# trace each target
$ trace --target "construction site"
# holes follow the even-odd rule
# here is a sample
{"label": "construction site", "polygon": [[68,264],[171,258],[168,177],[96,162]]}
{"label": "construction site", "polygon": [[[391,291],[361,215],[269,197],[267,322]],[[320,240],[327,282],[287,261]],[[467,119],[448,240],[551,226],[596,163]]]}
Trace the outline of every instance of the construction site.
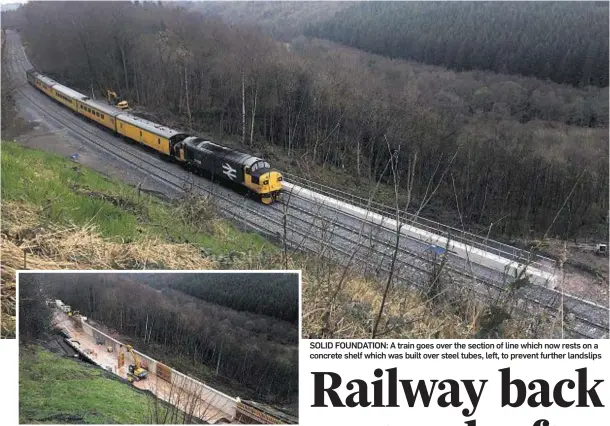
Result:
{"label": "construction site", "polygon": [[46,305],[52,309],[52,326],[62,334],[65,342],[85,361],[93,364],[123,379],[126,385],[130,384],[142,390],[150,392],[160,399],[207,424],[297,424],[297,419],[289,414],[257,402],[244,400],[223,393],[156,360],[134,349],[131,345],[123,343],[108,335],[90,324],[85,316],[60,300],[48,300]]}

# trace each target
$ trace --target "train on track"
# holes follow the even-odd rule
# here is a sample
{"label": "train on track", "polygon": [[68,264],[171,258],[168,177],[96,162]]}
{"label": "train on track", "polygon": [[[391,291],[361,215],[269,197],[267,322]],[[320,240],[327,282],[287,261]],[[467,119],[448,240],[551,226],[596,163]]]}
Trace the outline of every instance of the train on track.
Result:
{"label": "train on track", "polygon": [[270,204],[279,198],[282,192],[283,180],[281,173],[272,169],[269,163],[260,158],[225,147],[178,130],[149,121],[113,106],[92,99],[76,91],[65,86],[33,69],[28,69],[26,73],[28,82],[40,91],[77,114],[102,126],[123,137],[153,149],[163,156],[181,164],[189,171],[201,175],[242,188],[265,204]]}

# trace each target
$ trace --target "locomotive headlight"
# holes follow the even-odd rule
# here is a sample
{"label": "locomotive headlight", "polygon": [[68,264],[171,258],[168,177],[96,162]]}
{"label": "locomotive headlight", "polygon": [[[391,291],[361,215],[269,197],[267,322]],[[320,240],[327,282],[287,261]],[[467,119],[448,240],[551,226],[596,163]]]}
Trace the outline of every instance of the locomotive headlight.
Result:
{"label": "locomotive headlight", "polygon": [[282,181],[283,180],[282,176],[279,176],[277,179],[278,181]]}
{"label": "locomotive headlight", "polygon": [[267,181],[266,179],[264,182],[263,180],[263,185],[268,185],[269,183],[268,179]]}

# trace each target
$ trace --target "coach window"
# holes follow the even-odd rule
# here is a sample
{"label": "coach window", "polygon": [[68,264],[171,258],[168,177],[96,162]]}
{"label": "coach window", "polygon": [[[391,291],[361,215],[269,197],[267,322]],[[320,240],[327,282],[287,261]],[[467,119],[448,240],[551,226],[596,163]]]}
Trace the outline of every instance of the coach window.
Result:
{"label": "coach window", "polygon": [[101,114],[101,118],[104,119],[105,119],[105,118],[104,114]]}
{"label": "coach window", "polygon": [[158,138],[158,144],[160,144],[160,138]]}
{"label": "coach window", "polygon": [[140,133],[140,137],[142,137],[142,131],[138,132]]}

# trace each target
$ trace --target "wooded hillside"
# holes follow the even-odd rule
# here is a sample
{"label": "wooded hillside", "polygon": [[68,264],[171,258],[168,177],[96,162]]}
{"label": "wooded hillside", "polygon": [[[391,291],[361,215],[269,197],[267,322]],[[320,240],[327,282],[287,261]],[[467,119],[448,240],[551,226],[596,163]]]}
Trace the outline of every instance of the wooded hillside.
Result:
{"label": "wooded hillside", "polygon": [[312,23],[324,21],[337,12],[345,9],[356,2],[340,1],[207,1],[199,2],[179,2],[178,4],[193,11],[197,11],[211,18],[220,18],[228,23],[257,25],[273,37],[285,41],[289,41],[293,38],[303,33],[306,27]]}
{"label": "wooded hillside", "polygon": [[[478,71],[459,73],[402,60],[394,60],[303,37],[286,47],[251,27],[227,25],[178,8],[147,3],[69,3],[29,3],[21,9],[23,35],[33,62],[42,71],[86,93],[112,86],[134,105],[146,108],[165,124],[214,133],[219,142],[235,137],[244,149],[265,155],[274,165],[281,160],[288,170],[313,179],[323,176],[332,183],[334,170],[351,176],[343,189],[355,193],[379,179],[391,183],[389,160],[394,154],[400,183],[408,180],[408,163],[416,156],[411,207],[414,211],[437,184],[439,189],[421,215],[498,237],[555,235],[605,237],[607,233],[608,191],[608,89],[591,86],[579,88],[528,78]],[[560,43],[563,39],[552,30],[548,36]],[[389,194],[383,201],[392,203],[393,189]],[[521,2],[509,7],[534,7]],[[404,186],[399,195],[406,199]]]}
{"label": "wooded hillside", "polygon": [[310,35],[325,38],[387,56],[417,60],[424,63],[444,66],[458,71],[477,69],[513,74],[521,74],[579,86],[594,85],[608,87],[608,29],[609,11],[607,2],[363,2],[339,12],[328,20],[309,26],[306,32]]}
{"label": "wooded hillside", "polygon": [[[141,343],[138,347],[144,354],[149,346],[165,354],[161,361],[174,365],[171,361],[176,360],[190,364],[191,369],[201,363],[217,376],[235,381],[248,388],[263,400],[275,403],[292,403],[298,399],[298,326],[267,316],[237,311],[192,297],[178,291],[160,291],[132,279],[129,274],[26,274],[21,285],[25,298],[25,308],[20,311],[24,319],[21,325],[24,334],[36,336],[44,324],[32,308],[43,305],[38,299],[42,293],[60,299],[85,315]],[[298,299],[291,304],[298,304]]]}
{"label": "wooded hillside", "polygon": [[227,273],[191,274],[185,273],[175,274],[137,274],[132,276],[134,281],[146,284],[158,289],[173,289],[208,302],[228,307],[234,310],[250,312],[277,318],[291,323],[298,324],[298,312],[299,286],[298,273],[281,273],[265,272],[263,273]]}

